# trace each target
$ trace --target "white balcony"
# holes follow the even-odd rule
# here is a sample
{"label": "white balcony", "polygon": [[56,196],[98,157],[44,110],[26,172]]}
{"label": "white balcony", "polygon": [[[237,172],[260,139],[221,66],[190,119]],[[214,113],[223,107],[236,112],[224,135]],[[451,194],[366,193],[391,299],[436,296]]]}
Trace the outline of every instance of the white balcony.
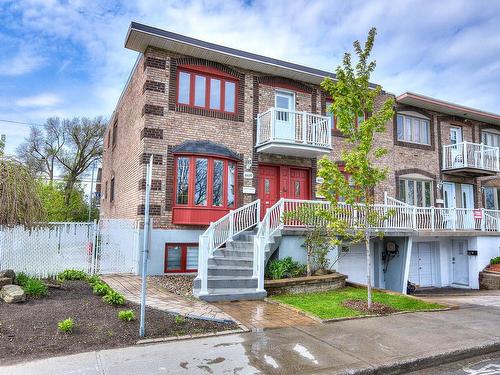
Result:
{"label": "white balcony", "polygon": [[315,157],[324,154],[328,154],[332,149],[331,124],[331,118],[327,116],[323,116],[306,112],[300,112],[271,108],[257,116],[257,139],[256,143],[257,151],[259,152],[306,157]]}
{"label": "white balcony", "polygon": [[485,145],[468,142],[463,142],[455,144],[443,146],[443,172],[450,174],[473,176],[482,176],[493,175],[500,172],[499,155],[499,148]]}

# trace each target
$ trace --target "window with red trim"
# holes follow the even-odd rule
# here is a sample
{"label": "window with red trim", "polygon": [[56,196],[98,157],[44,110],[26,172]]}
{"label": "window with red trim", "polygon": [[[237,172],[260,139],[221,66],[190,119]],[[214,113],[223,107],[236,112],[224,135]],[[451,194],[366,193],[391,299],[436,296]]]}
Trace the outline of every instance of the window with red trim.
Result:
{"label": "window with red trim", "polygon": [[175,196],[174,201],[176,206],[197,207],[195,208],[205,207],[209,208],[213,207],[230,209],[236,207],[236,178],[237,174],[235,161],[210,156],[194,155],[178,155],[175,159],[176,172],[175,190]]}
{"label": "window with red trim", "polygon": [[[334,113],[329,111],[330,108],[333,103],[333,99],[327,97],[326,101],[326,105],[325,112],[327,116],[331,117],[332,130],[338,130],[337,127],[337,121],[336,117]],[[355,125],[356,127],[368,117],[364,115],[362,116],[357,116],[355,119]]]}
{"label": "window with red trim", "polygon": [[177,104],[197,108],[234,114],[237,112],[237,80],[226,74],[213,69],[207,68],[198,70],[193,68],[183,67],[179,67],[177,73]]}
{"label": "window with red trim", "polygon": [[198,267],[198,244],[193,243],[189,244],[165,243],[165,249],[164,272],[169,273],[174,272],[178,273],[183,272],[196,272]]}

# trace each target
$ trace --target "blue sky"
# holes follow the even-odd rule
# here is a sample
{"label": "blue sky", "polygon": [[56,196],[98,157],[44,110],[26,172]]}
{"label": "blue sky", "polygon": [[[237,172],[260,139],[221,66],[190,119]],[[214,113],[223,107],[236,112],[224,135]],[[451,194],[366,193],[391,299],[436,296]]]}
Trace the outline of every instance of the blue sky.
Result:
{"label": "blue sky", "polygon": [[[216,1],[172,1],[150,0],[127,1],[45,0],[0,0],[0,119],[26,122],[43,123],[48,116],[110,116],[138,54],[122,47],[129,24],[133,20],[213,42],[332,71],[355,39],[363,39],[371,26],[377,26],[378,36],[373,55],[378,64],[373,80],[394,94],[411,91],[493,112],[500,113],[500,1],[423,0],[331,1],[298,0]],[[7,152],[12,153],[28,132],[28,126],[0,122],[0,133],[7,134]]]}

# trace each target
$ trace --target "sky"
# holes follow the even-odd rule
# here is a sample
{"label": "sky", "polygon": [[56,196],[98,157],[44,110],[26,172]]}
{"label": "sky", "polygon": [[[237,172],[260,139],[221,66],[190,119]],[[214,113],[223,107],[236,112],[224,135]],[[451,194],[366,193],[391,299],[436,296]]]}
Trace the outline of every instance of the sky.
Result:
{"label": "sky", "polygon": [[[377,60],[377,68],[371,80],[395,95],[410,91],[500,114],[500,0],[419,0],[358,0],[318,1],[314,0],[198,1],[180,1],[142,0],[133,1],[49,0],[0,0],[0,119],[28,123],[43,124],[47,117],[110,116],[123,89],[137,56],[136,52],[124,48],[124,41],[131,20],[204,40],[333,72],[345,52],[352,51],[352,41],[364,40],[371,26],[377,27],[378,33],[372,57]],[[0,133],[7,136],[6,152],[12,154],[29,131],[28,125],[0,121]]]}

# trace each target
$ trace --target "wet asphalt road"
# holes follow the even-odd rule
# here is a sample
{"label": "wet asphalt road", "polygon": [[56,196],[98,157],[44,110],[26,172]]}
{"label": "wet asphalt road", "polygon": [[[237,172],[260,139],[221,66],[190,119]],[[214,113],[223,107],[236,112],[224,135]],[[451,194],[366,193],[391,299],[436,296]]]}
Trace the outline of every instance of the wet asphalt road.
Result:
{"label": "wet asphalt road", "polygon": [[407,375],[487,375],[500,374],[500,351],[483,356],[470,358],[465,360],[450,363],[410,373]]}

